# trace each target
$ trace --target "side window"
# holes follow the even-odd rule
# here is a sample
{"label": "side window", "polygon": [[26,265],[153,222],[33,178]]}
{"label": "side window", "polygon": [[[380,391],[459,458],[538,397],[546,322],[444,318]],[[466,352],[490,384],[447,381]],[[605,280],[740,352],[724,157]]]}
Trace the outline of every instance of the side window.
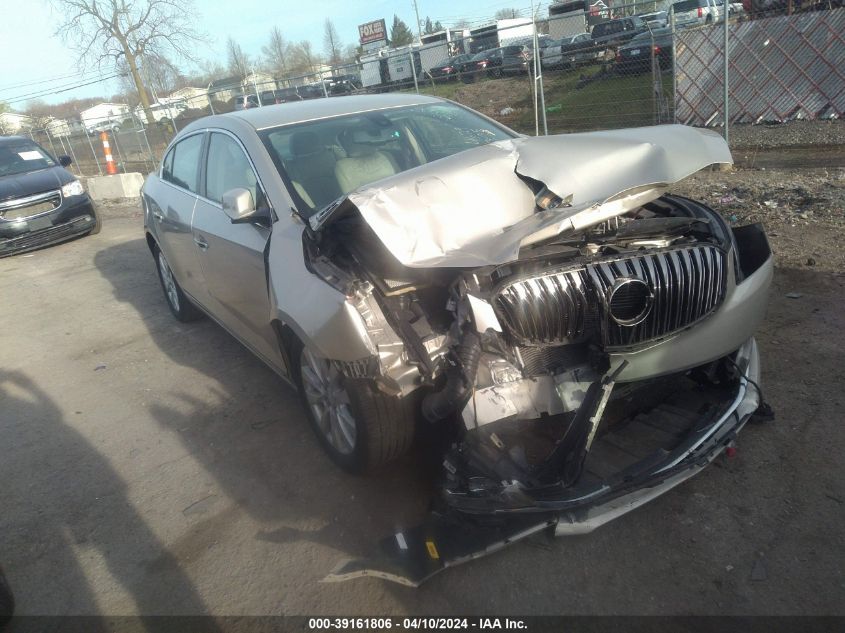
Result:
{"label": "side window", "polygon": [[206,174],[206,198],[221,204],[223,193],[235,188],[244,188],[250,191],[257,207],[265,206],[266,202],[258,184],[257,178],[247,157],[239,144],[227,135],[219,133],[212,133],[209,144]]}
{"label": "side window", "polygon": [[199,162],[203,139],[203,134],[196,134],[177,143],[172,149],[165,161],[164,174],[164,179],[193,193],[197,193],[198,189]]}
{"label": "side window", "polygon": [[162,169],[162,175],[163,179],[172,182],[172,167],[174,152],[175,148],[173,148],[167,155],[164,159]]}

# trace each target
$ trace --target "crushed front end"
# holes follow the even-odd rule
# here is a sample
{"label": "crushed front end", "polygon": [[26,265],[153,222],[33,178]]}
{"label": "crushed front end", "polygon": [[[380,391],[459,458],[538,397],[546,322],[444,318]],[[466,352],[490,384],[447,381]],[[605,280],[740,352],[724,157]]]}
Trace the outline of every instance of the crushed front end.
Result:
{"label": "crushed front end", "polygon": [[[419,224],[389,241],[391,227],[380,226],[376,204],[343,214],[306,249],[316,273],[342,287],[362,318],[372,354],[370,360],[340,363],[346,374],[372,377],[384,391],[419,398],[422,422],[450,439],[434,511],[422,525],[386,539],[377,559],[344,563],[327,580],[375,575],[413,586],[443,568],[490,552],[540,530],[569,534],[587,532],[661,494],[701,470],[735,440],[737,434],[761,405],[759,357],[753,334],[765,314],[774,261],[760,225],[732,228],[714,211],[693,200],[661,193],[682,174],[659,172],[616,175],[626,193],[621,198],[612,191],[579,206],[560,181],[551,190],[539,167],[543,153],[525,146],[515,157],[517,185],[501,191],[514,205],[527,190],[532,207],[495,235],[450,235],[446,226],[426,226],[429,243],[420,238]],[[697,164],[682,167],[686,175],[715,160],[705,151]],[[409,188],[384,188],[374,196],[401,198]],[[504,155],[469,164],[466,171],[486,169]],[[414,186],[420,191],[428,176],[419,176]],[[383,198],[377,204],[393,213]]]}

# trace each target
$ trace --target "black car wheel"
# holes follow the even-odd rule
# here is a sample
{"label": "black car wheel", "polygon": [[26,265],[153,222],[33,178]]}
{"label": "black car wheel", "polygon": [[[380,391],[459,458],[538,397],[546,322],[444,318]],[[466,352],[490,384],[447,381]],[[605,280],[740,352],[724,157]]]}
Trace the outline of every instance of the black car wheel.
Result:
{"label": "black car wheel", "polygon": [[304,407],[312,429],[323,447],[335,463],[348,472],[360,473],[372,470],[406,453],[414,438],[415,418],[408,400],[397,396],[390,396],[380,392],[372,380],[347,378],[332,361],[321,357],[297,342],[291,357],[298,360],[297,380]]}
{"label": "black car wheel", "polygon": [[186,296],[179,285],[164,255],[158,246],[155,246],[153,254],[156,262],[159,278],[169,307],[175,318],[181,322],[188,322],[196,320],[202,316],[201,312]]}
{"label": "black car wheel", "polygon": [[89,231],[88,235],[95,235],[101,232],[102,224],[102,219],[100,213],[96,209],[92,208],[92,211],[95,222],[93,228]]}

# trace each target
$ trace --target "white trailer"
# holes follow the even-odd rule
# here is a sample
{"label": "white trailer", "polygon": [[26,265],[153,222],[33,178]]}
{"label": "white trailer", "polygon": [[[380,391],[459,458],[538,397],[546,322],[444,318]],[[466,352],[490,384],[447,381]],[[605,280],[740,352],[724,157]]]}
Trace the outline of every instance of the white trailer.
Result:
{"label": "white trailer", "polygon": [[386,51],[377,51],[377,52],[361,56],[360,60],[361,64],[361,83],[363,88],[371,88],[379,86],[383,83],[382,70],[382,64],[386,62]]}

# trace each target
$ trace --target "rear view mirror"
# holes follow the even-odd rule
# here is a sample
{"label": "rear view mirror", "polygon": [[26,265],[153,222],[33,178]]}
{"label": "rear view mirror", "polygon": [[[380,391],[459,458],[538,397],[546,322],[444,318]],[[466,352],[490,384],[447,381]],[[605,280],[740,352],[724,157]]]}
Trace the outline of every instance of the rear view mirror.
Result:
{"label": "rear view mirror", "polygon": [[68,167],[72,164],[72,160],[70,156],[65,155],[63,156],[58,157],[59,164],[63,167]]}
{"label": "rear view mirror", "polygon": [[224,213],[234,222],[245,221],[255,213],[255,203],[252,195],[250,191],[244,188],[234,188],[224,193],[222,197],[222,205]]}

